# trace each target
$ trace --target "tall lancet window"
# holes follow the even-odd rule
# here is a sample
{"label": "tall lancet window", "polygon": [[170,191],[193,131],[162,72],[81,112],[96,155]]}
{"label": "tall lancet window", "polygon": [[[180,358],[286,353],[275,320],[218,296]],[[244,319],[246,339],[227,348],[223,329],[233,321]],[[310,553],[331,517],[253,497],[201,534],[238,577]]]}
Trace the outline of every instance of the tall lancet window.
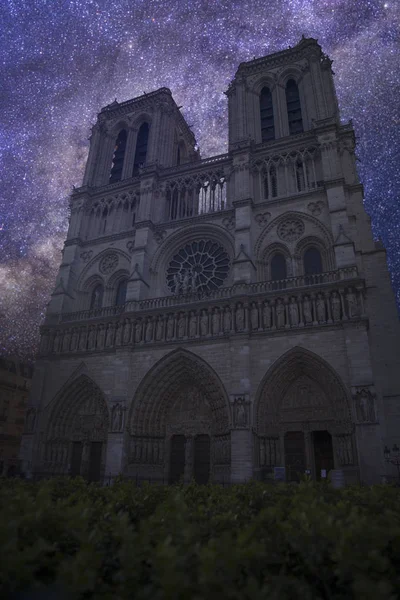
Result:
{"label": "tall lancet window", "polygon": [[119,132],[115,145],[111,170],[110,174],[109,183],[120,181],[122,176],[122,172],[125,154],[127,138],[127,133],[124,129]]}
{"label": "tall lancet window", "polygon": [[143,166],[146,162],[147,150],[148,150],[149,124],[145,122],[141,126],[138,132],[134,162],[133,172],[133,176],[139,175],[139,168]]}
{"label": "tall lancet window", "polygon": [[272,96],[271,92],[268,87],[264,87],[261,92],[260,97],[260,106],[261,128],[261,132],[262,142],[266,142],[275,139],[274,120],[273,109]]}
{"label": "tall lancet window", "polygon": [[286,89],[286,99],[288,116],[289,128],[289,134],[295,134],[303,132],[303,125],[299,91],[298,87],[296,83],[292,78],[287,82]]}
{"label": "tall lancet window", "polygon": [[98,284],[92,291],[90,303],[90,310],[98,308],[101,308],[103,303],[103,295],[104,289],[102,285]]}

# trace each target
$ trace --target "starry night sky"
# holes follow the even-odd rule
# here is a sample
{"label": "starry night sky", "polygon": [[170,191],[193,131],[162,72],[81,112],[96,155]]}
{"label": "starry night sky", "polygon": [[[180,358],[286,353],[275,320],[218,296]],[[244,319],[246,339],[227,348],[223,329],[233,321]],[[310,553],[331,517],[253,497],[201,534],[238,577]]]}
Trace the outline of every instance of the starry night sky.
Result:
{"label": "starry night sky", "polygon": [[123,101],[164,86],[170,88],[187,121],[195,133],[203,157],[227,151],[227,100],[224,93],[240,62],[294,46],[302,36],[317,38],[323,49],[334,61],[335,80],[343,120],[353,119],[357,137],[358,168],[365,191],[365,208],[372,218],[374,236],[385,243],[393,282],[400,303],[400,151],[400,86],[399,63],[400,41],[400,3],[396,0],[378,1],[352,0],[103,0],[1,0],[0,6],[0,353],[14,353],[24,358],[32,357],[36,349],[40,323],[53,288],[67,229],[68,196],[73,185],[81,185],[91,126],[101,108],[114,100]]}

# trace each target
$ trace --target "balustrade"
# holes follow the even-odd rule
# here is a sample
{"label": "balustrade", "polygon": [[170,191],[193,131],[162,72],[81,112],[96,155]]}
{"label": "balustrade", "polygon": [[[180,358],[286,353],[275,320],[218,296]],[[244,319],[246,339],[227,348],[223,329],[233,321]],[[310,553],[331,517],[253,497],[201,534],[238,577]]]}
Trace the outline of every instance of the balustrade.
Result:
{"label": "balustrade", "polygon": [[[229,302],[207,303],[198,302],[196,308],[188,307],[175,311],[166,310],[161,313],[146,315],[144,311],[128,317],[126,313],[117,320],[71,327],[53,328],[43,328],[40,350],[40,354],[79,352],[105,350],[120,346],[175,342],[183,340],[229,336],[243,333],[252,334],[259,332],[265,333],[300,328],[310,328],[341,323],[350,319],[366,318],[364,311],[364,292],[361,284],[356,287],[331,284],[323,289],[295,291],[283,294],[279,291],[256,297],[252,296],[235,300],[231,296]],[[251,287],[256,283],[245,287],[251,292]]]}

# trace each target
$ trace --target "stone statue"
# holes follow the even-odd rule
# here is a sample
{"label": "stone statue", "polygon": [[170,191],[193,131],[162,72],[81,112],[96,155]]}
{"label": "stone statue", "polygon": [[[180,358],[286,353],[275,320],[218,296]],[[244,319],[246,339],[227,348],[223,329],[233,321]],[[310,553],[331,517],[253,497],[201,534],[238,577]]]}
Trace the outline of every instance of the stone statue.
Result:
{"label": "stone statue", "polygon": [[351,435],[341,435],[336,437],[337,445],[337,453],[339,460],[341,466],[349,465],[353,464],[353,456]]}
{"label": "stone statue", "polygon": [[88,340],[88,348],[90,349],[94,349],[95,345],[95,335],[96,335],[94,327],[90,327],[89,331]]}
{"label": "stone statue", "polygon": [[178,320],[178,336],[179,338],[183,338],[185,336],[186,322],[186,318],[184,313],[180,313],[180,316]]}
{"label": "stone statue", "polygon": [[298,326],[299,322],[299,316],[297,303],[295,297],[291,297],[291,302],[290,300],[289,308],[290,320],[292,327],[294,327]]}
{"label": "stone statue", "polygon": [[196,315],[194,311],[191,311],[190,315],[189,328],[189,334],[191,338],[194,338],[196,336],[197,330],[197,319]]}
{"label": "stone statue", "polygon": [[[137,320],[135,326],[135,343],[140,343],[142,339],[142,324],[141,320]],[[125,326],[124,328],[124,340],[125,338]]]}
{"label": "stone statue", "polygon": [[331,301],[332,316],[334,321],[340,321],[341,311],[341,301],[339,295],[335,290],[332,294]]}
{"label": "stone statue", "polygon": [[200,322],[200,330],[201,336],[206,336],[208,333],[208,316],[207,312],[204,308],[201,313]]}
{"label": "stone statue", "polygon": [[347,302],[348,304],[349,318],[352,318],[358,316],[358,306],[357,299],[352,289],[350,288],[346,296]]}
{"label": "stone statue", "polygon": [[321,293],[320,292],[317,296],[316,305],[317,319],[319,323],[324,322],[326,321],[325,302],[323,297]]}
{"label": "stone statue", "polygon": [[167,322],[167,339],[172,339],[174,336],[174,324],[175,324],[174,320],[174,316],[171,314],[169,314]]}
{"label": "stone statue", "polygon": [[371,422],[375,421],[374,406],[373,398],[371,394],[367,391],[363,389],[362,391],[357,394],[357,417],[360,422]]}
{"label": "stone statue", "polygon": [[258,328],[258,323],[259,319],[258,310],[257,304],[253,302],[251,306],[251,324],[252,330],[257,330]]}
{"label": "stone statue", "polygon": [[198,275],[197,271],[194,270],[194,268],[192,268],[191,273],[191,291],[193,292],[197,290],[198,284]]}
{"label": "stone statue", "polygon": [[[131,337],[131,324],[129,320],[127,318],[124,322],[123,335],[123,344],[125,345],[129,344]],[[140,333],[141,331],[141,325],[140,327]]]}
{"label": "stone statue", "polygon": [[164,327],[164,323],[163,316],[159,316],[158,318],[156,330],[156,339],[157,341],[161,341],[163,339]]}
{"label": "stone statue", "polygon": [[69,330],[67,330],[64,335],[62,347],[63,352],[65,352],[69,351],[71,338],[71,334]]}
{"label": "stone statue", "polygon": [[247,423],[247,419],[246,408],[243,400],[239,400],[241,401],[238,401],[235,408],[236,408],[236,426],[239,427],[246,427]]}
{"label": "stone statue", "polygon": [[85,329],[83,327],[80,332],[79,345],[79,349],[80,351],[84,351],[86,348],[87,337],[87,333]]}
{"label": "stone statue", "polygon": [[304,320],[306,324],[308,324],[312,323],[313,319],[312,318],[312,310],[311,303],[308,296],[305,296],[303,302],[303,308]]}
{"label": "stone statue", "polygon": [[118,323],[117,326],[116,331],[115,342],[116,346],[120,346],[122,343],[122,339],[123,327],[122,323]]}
{"label": "stone statue", "polygon": [[152,319],[150,316],[147,320],[145,331],[145,340],[146,342],[150,342],[152,341],[153,331],[153,324]]}
{"label": "stone statue", "polygon": [[106,338],[106,345],[107,347],[111,347],[113,344],[113,326],[112,324],[108,324]]}
{"label": "stone statue", "polygon": [[219,333],[220,329],[220,317],[218,308],[214,308],[214,309],[212,317],[212,332],[215,336]]}
{"label": "stone statue", "polygon": [[243,331],[245,326],[244,319],[244,309],[242,304],[239,304],[236,310],[236,327],[237,331]]}
{"label": "stone statue", "polygon": [[77,329],[75,328],[73,331],[71,343],[71,351],[75,351],[76,350],[78,345],[79,333]]}
{"label": "stone statue", "polygon": [[266,328],[270,328],[271,326],[271,309],[270,305],[268,301],[267,300],[264,304],[263,309],[263,313],[264,327]]}
{"label": "stone statue", "polygon": [[229,306],[225,307],[224,316],[223,326],[224,332],[229,333],[231,330],[231,310]]}
{"label": "stone statue", "polygon": [[103,325],[100,325],[98,329],[97,336],[97,347],[101,349],[104,348],[105,340],[105,329]]}
{"label": "stone statue", "polygon": [[285,308],[280,298],[278,298],[276,308],[276,316],[277,328],[281,328],[285,326]]}

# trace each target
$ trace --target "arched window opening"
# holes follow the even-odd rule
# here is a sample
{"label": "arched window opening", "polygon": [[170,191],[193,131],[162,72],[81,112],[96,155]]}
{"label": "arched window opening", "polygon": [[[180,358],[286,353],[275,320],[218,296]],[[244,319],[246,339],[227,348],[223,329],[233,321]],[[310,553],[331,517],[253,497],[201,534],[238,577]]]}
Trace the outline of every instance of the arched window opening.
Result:
{"label": "arched window opening", "polygon": [[264,186],[264,199],[268,199],[269,197],[269,189],[268,174],[266,173],[265,172],[263,176]]}
{"label": "arched window opening", "polygon": [[266,142],[275,139],[274,121],[272,95],[268,87],[264,87],[261,91],[260,98],[260,107],[261,129],[261,134],[262,142]]}
{"label": "arched window opening", "polygon": [[124,305],[126,301],[127,285],[127,279],[123,279],[125,280],[120,281],[117,288],[116,296],[115,301],[115,305],[120,306]]}
{"label": "arched window opening", "polygon": [[270,277],[271,281],[276,281],[286,279],[287,275],[287,271],[286,262],[285,256],[281,253],[275,253],[271,260]]}
{"label": "arched window opening", "polygon": [[93,290],[91,295],[90,310],[91,310],[102,307],[104,290],[102,285],[98,284]]}
{"label": "arched window opening", "polygon": [[323,268],[321,254],[318,249],[314,247],[310,247],[305,251],[303,259],[304,267],[304,274],[307,275],[319,274],[323,272]]}
{"label": "arched window opening", "polygon": [[298,87],[296,83],[292,78],[287,82],[286,89],[286,99],[288,116],[289,128],[289,134],[297,134],[303,132],[303,125],[301,108],[299,92]]}
{"label": "arched window opening", "polygon": [[306,189],[304,173],[303,164],[301,160],[297,160],[295,168],[296,176],[297,191],[303,191]]}
{"label": "arched window opening", "polygon": [[124,129],[120,131],[116,140],[113,157],[111,170],[110,174],[109,183],[113,183],[121,180],[125,153],[127,140],[127,133]]}
{"label": "arched window opening", "polygon": [[145,122],[141,126],[138,133],[134,162],[133,172],[133,176],[139,175],[139,168],[146,164],[146,159],[148,147],[149,129],[149,124]]}
{"label": "arched window opening", "polygon": [[181,163],[181,155],[180,146],[178,146],[177,155],[177,165],[178,167]]}
{"label": "arched window opening", "polygon": [[107,222],[108,212],[107,208],[104,208],[102,215],[103,223],[102,229],[102,233],[104,233],[106,232]]}

